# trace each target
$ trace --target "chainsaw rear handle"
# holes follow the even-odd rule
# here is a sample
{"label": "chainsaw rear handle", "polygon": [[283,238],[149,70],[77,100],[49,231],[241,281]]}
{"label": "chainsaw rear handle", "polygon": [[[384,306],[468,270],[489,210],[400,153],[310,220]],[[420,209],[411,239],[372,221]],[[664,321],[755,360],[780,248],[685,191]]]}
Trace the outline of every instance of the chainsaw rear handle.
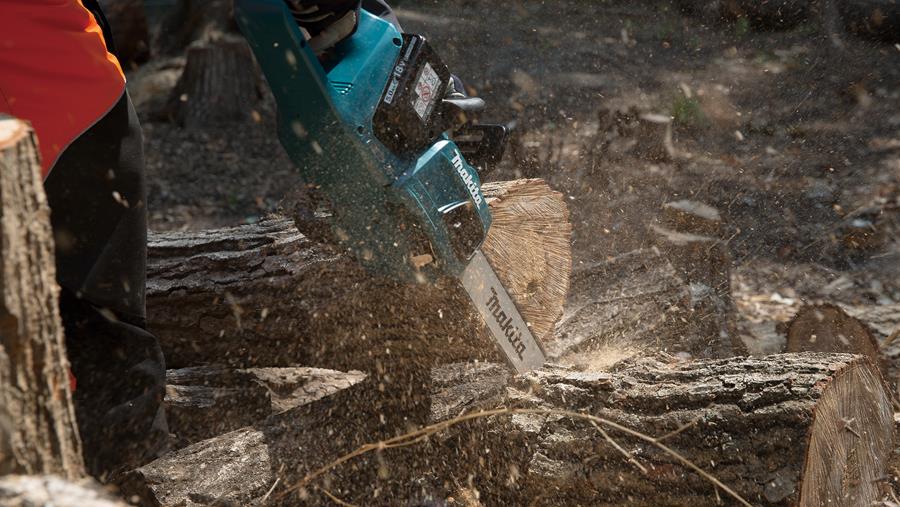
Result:
{"label": "chainsaw rear handle", "polygon": [[[306,182],[318,186],[333,204],[335,234],[367,269],[410,281],[430,280],[444,274],[459,275],[487,233],[491,219],[476,170],[467,162],[456,145],[441,131],[424,130],[425,143],[407,143],[408,151],[386,146],[383,132],[401,136],[417,124],[387,123],[396,119],[385,112],[390,106],[400,105],[420,116],[425,125],[445,84],[431,76],[426,67],[437,75],[444,67],[422,37],[399,33],[393,25],[363,10],[355,34],[334,47],[324,64],[318,60],[282,0],[235,0],[235,16],[264,73],[278,104],[278,136]],[[432,254],[436,261],[423,268],[411,262],[411,257]]]}

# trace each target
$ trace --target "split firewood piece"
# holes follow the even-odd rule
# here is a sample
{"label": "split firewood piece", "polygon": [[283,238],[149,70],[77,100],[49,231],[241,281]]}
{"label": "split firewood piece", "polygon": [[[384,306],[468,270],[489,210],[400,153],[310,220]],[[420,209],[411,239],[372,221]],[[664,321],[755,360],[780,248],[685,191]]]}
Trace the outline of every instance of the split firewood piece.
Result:
{"label": "split firewood piece", "polygon": [[83,462],[69,385],[68,363],[58,307],[59,288],[56,282],[53,235],[50,220],[50,212],[44,191],[35,136],[27,123],[0,114],[0,475],[11,473],[34,474],[57,474],[68,479],[84,476]]}

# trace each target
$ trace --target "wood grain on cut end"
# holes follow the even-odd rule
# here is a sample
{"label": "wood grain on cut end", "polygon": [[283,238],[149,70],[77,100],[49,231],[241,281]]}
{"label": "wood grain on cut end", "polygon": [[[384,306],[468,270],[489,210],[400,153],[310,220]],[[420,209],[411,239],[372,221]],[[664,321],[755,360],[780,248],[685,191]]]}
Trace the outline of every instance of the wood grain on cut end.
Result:
{"label": "wood grain on cut end", "polygon": [[553,190],[541,179],[529,179],[485,184],[483,190],[488,200],[493,218],[493,223],[482,249],[538,339],[545,340],[550,338],[556,323],[562,315],[565,301],[568,294],[571,269],[571,227],[568,208],[561,193]]}
{"label": "wood grain on cut end", "polygon": [[825,389],[816,406],[804,468],[799,506],[848,506],[874,505],[881,497],[880,485],[892,446],[893,415],[890,402],[882,386],[879,374],[867,361],[860,360],[837,372]]}
{"label": "wood grain on cut end", "polygon": [[24,137],[30,133],[30,129],[27,123],[4,114],[0,114],[0,150],[4,150],[17,144]]}

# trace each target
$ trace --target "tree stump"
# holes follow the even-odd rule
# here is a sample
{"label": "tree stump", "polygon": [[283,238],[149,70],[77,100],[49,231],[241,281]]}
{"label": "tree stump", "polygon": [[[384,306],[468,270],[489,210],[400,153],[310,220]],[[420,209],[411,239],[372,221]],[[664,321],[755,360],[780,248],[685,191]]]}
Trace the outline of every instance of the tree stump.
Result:
{"label": "tree stump", "polygon": [[187,47],[184,71],[172,91],[168,104],[169,114],[182,126],[193,128],[232,122],[252,121],[252,114],[263,95],[261,79],[254,59],[246,40],[239,36],[224,35],[207,42],[196,42]]}
{"label": "tree stump", "polygon": [[[731,270],[732,258],[727,244],[720,237],[724,229],[723,219],[716,209],[700,202],[683,200],[664,204],[661,216],[662,227],[652,223],[656,246],[675,268],[676,272],[687,282],[697,302],[695,306],[707,313],[720,313],[728,317],[717,321],[707,320],[703,331],[712,336],[719,336],[722,342],[730,344],[728,350],[735,355],[747,355],[746,348],[739,336],[734,318],[735,308],[731,293]],[[728,357],[724,356],[705,356],[710,357]]]}
{"label": "tree stump", "polygon": [[53,240],[48,207],[43,187],[35,137],[28,124],[0,114],[0,474],[57,474],[69,479],[84,476],[81,444],[77,432],[69,384],[68,367],[58,306],[59,289],[56,282]]}

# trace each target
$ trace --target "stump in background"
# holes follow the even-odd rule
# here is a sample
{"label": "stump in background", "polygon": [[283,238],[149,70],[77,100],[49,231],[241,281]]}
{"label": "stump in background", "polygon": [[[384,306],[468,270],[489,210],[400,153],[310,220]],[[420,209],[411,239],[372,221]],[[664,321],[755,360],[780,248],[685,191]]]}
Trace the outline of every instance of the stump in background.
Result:
{"label": "stump in background", "polygon": [[207,42],[223,34],[237,32],[237,25],[233,18],[233,0],[177,0],[176,5],[169,11],[155,35],[154,42],[154,53],[165,54],[176,54],[195,41]]}
{"label": "stump in background", "polygon": [[220,123],[252,121],[253,113],[263,95],[262,83],[251,51],[243,36],[223,35],[207,42],[195,42],[187,48],[184,71],[172,91],[168,105],[169,115],[182,125],[189,128],[202,127]]}
{"label": "stump in background", "polygon": [[73,478],[84,475],[81,445],[77,432],[70,390],[62,327],[58,311],[58,287],[56,282],[53,240],[48,207],[44,192],[35,138],[29,126],[21,121],[0,115],[0,473],[42,474],[47,473]]}

